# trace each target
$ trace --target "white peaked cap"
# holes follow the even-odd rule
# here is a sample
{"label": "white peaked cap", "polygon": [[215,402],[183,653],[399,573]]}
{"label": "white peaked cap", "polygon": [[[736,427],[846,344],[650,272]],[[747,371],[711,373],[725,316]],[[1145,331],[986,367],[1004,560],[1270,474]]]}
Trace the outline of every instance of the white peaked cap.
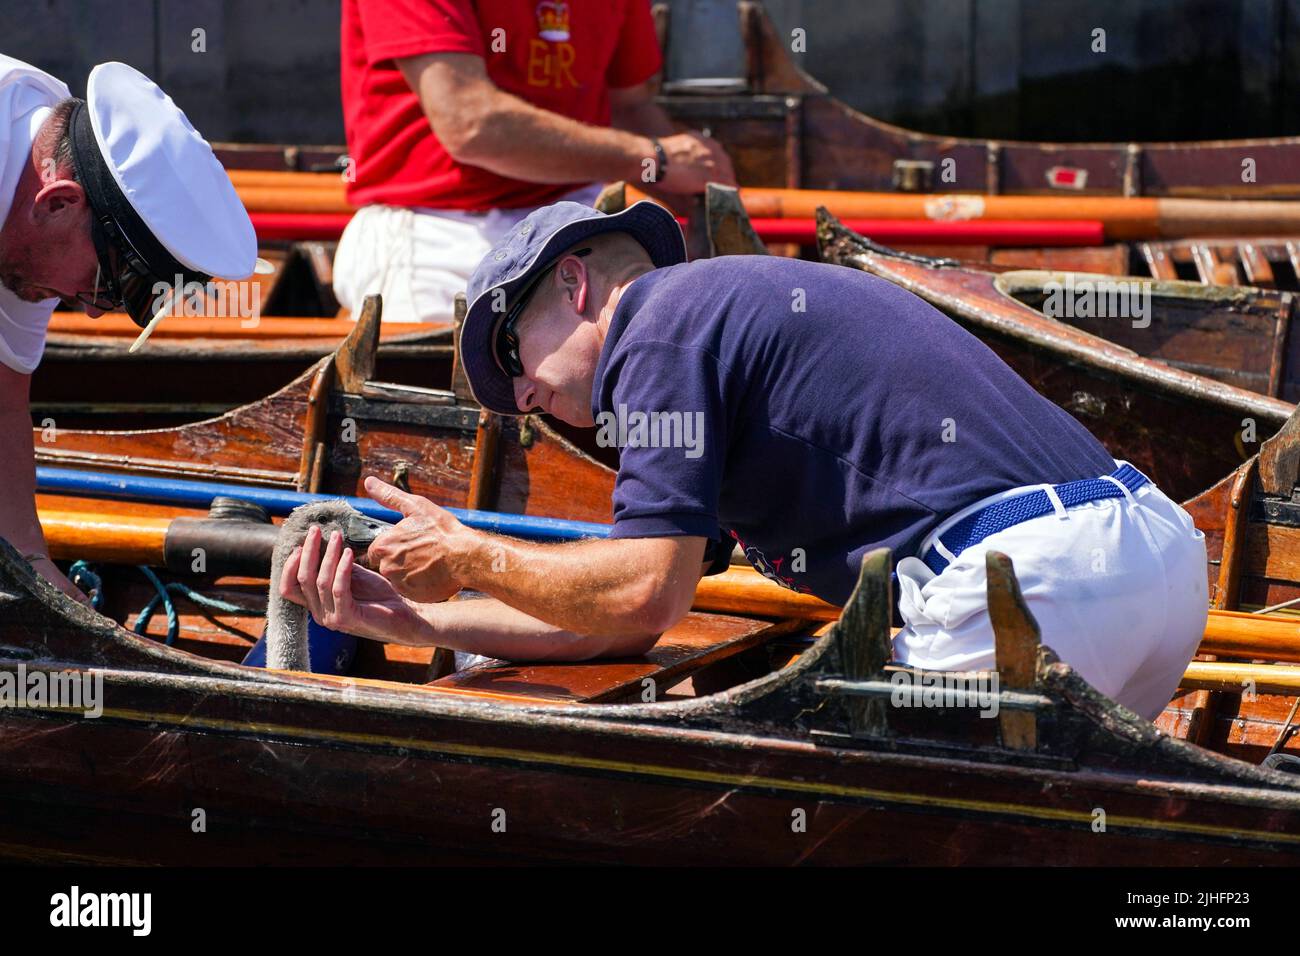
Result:
{"label": "white peaked cap", "polygon": [[228,176],[209,145],[170,98],[154,82],[132,67],[116,61],[95,66],[87,81],[87,108],[100,153],[124,197],[160,244],[185,268],[216,278],[245,279],[254,273],[257,260],[257,240],[251,221]]}

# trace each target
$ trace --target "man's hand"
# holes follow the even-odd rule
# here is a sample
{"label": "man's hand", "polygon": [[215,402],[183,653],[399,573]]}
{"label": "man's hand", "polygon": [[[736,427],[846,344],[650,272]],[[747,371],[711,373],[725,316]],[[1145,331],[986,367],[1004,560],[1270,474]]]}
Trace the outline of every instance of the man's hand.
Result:
{"label": "man's hand", "polygon": [[703,193],[710,182],[731,186],[737,185],[730,159],[719,143],[699,132],[689,131],[659,138],[667,160],[667,171],[655,185],[666,193],[691,194]]}
{"label": "man's hand", "polygon": [[318,624],[352,635],[400,644],[421,644],[427,624],[381,575],[355,565],[353,549],[344,547],[341,533],[334,531],[322,556],[321,551],[322,535],[319,526],[309,530],[302,547],[295,549],[286,562],[278,585],[282,596],[305,607]]}
{"label": "man's hand", "polygon": [[471,531],[448,512],[429,500],[407,493],[372,476],[365,480],[365,490],[375,501],[402,513],[404,517],[396,526],[378,536],[368,549],[368,563],[393,585],[400,594],[414,601],[427,602],[445,601],[463,587],[454,571],[454,559],[459,556]]}
{"label": "man's hand", "polygon": [[40,556],[34,556],[31,562],[33,569],[48,582],[65,594],[87,607],[92,607],[91,599],[79,588],[66,577],[48,557]]}

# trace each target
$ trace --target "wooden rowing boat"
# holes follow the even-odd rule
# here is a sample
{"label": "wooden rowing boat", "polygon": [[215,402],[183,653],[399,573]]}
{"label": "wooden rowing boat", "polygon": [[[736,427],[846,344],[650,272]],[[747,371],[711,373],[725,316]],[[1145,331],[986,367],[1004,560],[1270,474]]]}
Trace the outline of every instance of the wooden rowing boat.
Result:
{"label": "wooden rowing boat", "polygon": [[1149,327],[1113,318],[1050,319],[1040,308],[1052,283],[1087,282],[1089,277],[1037,271],[996,272],[959,266],[955,262],[896,254],[842,228],[827,212],[818,227],[822,260],[860,269],[893,281],[931,302],[986,343],[1035,388],[1079,418],[1115,456],[1133,462],[1178,501],[1193,496],[1235,468],[1287,419],[1294,405],[1273,396],[1296,397],[1287,357],[1294,294],[1244,288],[1221,289],[1180,282],[1150,282]]}
{"label": "wooden rowing boat", "polygon": [[[0,797],[9,809],[0,825],[0,857],[107,862],[408,862],[494,859],[770,863],[1151,863],[1166,860],[1169,846],[1193,864],[1299,862],[1300,798],[1294,775],[1254,767],[1280,737],[1282,755],[1300,753],[1287,706],[1300,690],[1300,668],[1267,662],[1300,660],[1298,619],[1241,613],[1253,601],[1300,592],[1300,522],[1286,524],[1300,454],[1300,424],[1291,422],[1251,461],[1189,505],[1209,540],[1216,610],[1202,648],[1216,658],[1193,663],[1182,691],[1154,727],[1117,708],[1037,649],[1036,630],[1020,604],[1009,565],[990,566],[1001,673],[1000,716],[981,720],[968,708],[911,710],[883,706],[902,670],[888,666],[888,556],[869,557],[858,590],[836,626],[817,638],[816,610],[775,607],[726,594],[725,614],[695,612],[645,659],[590,664],[487,666],[430,679],[433,650],[363,643],[350,677],[273,672],[237,665],[261,629],[265,575],[159,572],[247,610],[201,612],[182,605],[174,647],[159,644],[167,623],[157,614],[139,637],[123,629],[154,593],[135,563],[157,564],[158,533],[192,509],[43,495],[39,506],[57,557],[98,561],[108,617],[96,616],[38,582],[10,548],[0,547],[0,672],[102,674],[105,713],[97,720],[51,710],[0,708]],[[607,521],[612,474],[537,421],[506,429],[487,416],[449,428],[448,417],[472,410],[449,393],[418,396],[447,418],[405,418],[417,396],[386,391],[367,377],[379,314],[371,307],[344,348],[292,391],[292,415],[265,403],[214,428],[107,436],[100,446],[75,448],[86,437],[60,433],[51,447],[72,452],[58,463],[354,492],[361,469],[386,477],[399,454],[412,488],[448,503]],[[344,417],[358,425],[360,450],[328,439]],[[221,825],[196,838],[190,826],[194,806]],[[115,447],[117,462],[72,460]],[[1097,806],[1107,813],[1104,838],[1095,831]]]}
{"label": "wooden rowing boat", "polygon": [[[31,400],[34,425],[49,419],[66,428],[159,428],[207,419],[262,398],[298,377],[334,352],[355,327],[351,318],[261,316],[255,324],[237,317],[180,317],[163,323],[140,352],[128,352],[140,329],[124,314],[112,313],[93,320],[81,313],[55,313],[51,320],[45,353],[32,378]],[[375,370],[385,381],[418,386],[449,380],[452,332],[450,323],[394,323],[381,327]]]}
{"label": "wooden rowing boat", "polygon": [[[746,60],[739,91],[721,94],[685,89],[659,98],[675,122],[695,129],[706,128],[728,149],[740,183],[749,186],[849,190],[972,193],[995,195],[1136,196],[1259,199],[1300,197],[1300,138],[1157,143],[1042,143],[962,138],[925,134],[887,124],[849,108],[794,62],[785,38],[778,33],[760,3],[743,0],[737,4]],[[661,37],[667,36],[669,9],[661,6]],[[1246,161],[1261,173],[1254,182],[1243,176]]]}
{"label": "wooden rowing boat", "polygon": [[[123,312],[91,319],[82,312],[55,312],[51,318],[42,362],[32,377],[31,399],[34,424],[52,420],[62,428],[166,427],[209,418],[268,395],[331,354],[354,328],[351,318],[339,310],[331,290],[333,243],[312,242],[261,251],[275,271],[237,284],[217,302],[202,296],[194,309],[163,322],[141,351],[128,352],[140,330]],[[431,369],[445,382],[450,363],[452,323],[389,323],[381,328],[376,371],[385,381],[414,385],[429,385]]]}
{"label": "wooden rowing boat", "polygon": [[419,354],[421,386],[377,380],[381,321],[378,297],[372,297],[345,343],[276,392],[217,417],[174,427],[130,430],[64,428],[56,417],[52,424],[37,423],[34,433],[37,465],[218,481],[343,494],[361,494],[361,483],[368,474],[396,482],[441,504],[584,520],[609,521],[614,472],[592,454],[612,460],[612,451],[596,449],[591,435],[584,438],[589,455],[536,415],[511,420],[479,412],[462,378],[453,373],[451,344]]}
{"label": "wooden rowing boat", "polygon": [[[986,266],[970,264],[972,271],[995,273],[993,284],[998,291],[1071,327],[1094,334],[1146,357],[1248,390],[1294,402],[1300,395],[1292,352],[1292,327],[1295,322],[1295,291],[1242,286],[1224,281],[1231,276],[1221,273],[1196,283],[1175,278],[1172,267],[1151,278],[1139,275],[1127,280],[1122,272],[1085,272],[1057,269],[1022,269],[1003,264]],[[1064,298],[1056,299],[1056,309],[1048,308],[1054,294],[1086,284],[1102,293],[1151,295],[1150,317],[1138,320],[1126,315],[1079,314],[1075,309],[1059,315]],[[841,231],[830,219],[826,220],[827,235]],[[951,261],[930,259],[937,268],[949,268]]]}
{"label": "wooden rowing boat", "polygon": [[[1270,607],[1300,597],[1300,520],[1294,460],[1297,454],[1294,367],[1290,354],[1293,295],[1248,288],[1218,288],[1178,282],[1151,282],[1150,325],[1141,329],[1114,319],[1072,316],[1066,322],[1046,317],[1040,309],[1048,282],[1065,283],[1060,273],[966,269],[944,261],[892,254],[839,227],[832,216],[824,215],[819,233],[825,261],[861,268],[901,284],[935,304],[982,339],[1041,392],[1072,412],[1117,455],[1134,461],[1186,507],[1207,538],[1212,606],[1220,610]],[[1226,681],[1213,676],[1222,662],[1210,656],[1193,687],[1178,697],[1158,722],[1165,731],[1202,743],[1213,741],[1257,761],[1286,726],[1290,700],[1220,693],[1262,676],[1229,664]],[[724,247],[757,250],[734,203],[719,194],[710,213],[710,232]],[[1262,442],[1260,455],[1249,455],[1249,435]],[[1212,617],[1211,628],[1248,623]],[[1288,402],[1249,394],[1245,389],[1285,396]],[[1300,634],[1295,618],[1280,625],[1284,631]],[[1202,649],[1216,649],[1212,632]]]}
{"label": "wooden rowing boat", "polygon": [[[0,675],[32,684],[33,674],[102,681],[101,716],[30,706],[0,707],[1,857],[31,861],[122,863],[557,861],[667,863],[1154,864],[1176,857],[1189,865],[1300,863],[1300,777],[1226,756],[1258,757],[1280,721],[1270,708],[1300,691],[1299,667],[1256,665],[1257,696],[1211,714],[1194,703],[1243,669],[1222,659],[1190,668],[1187,691],[1155,727],[1104,699],[1044,649],[1005,556],[989,558],[990,601],[998,634],[999,684],[972,683],[983,696],[936,706],[896,707],[899,683],[922,676],[890,664],[890,559],[884,550],[867,556],[856,592],[837,622],[824,631],[804,621],[692,613],[646,658],[580,664],[482,665],[430,680],[431,650],[363,643],[350,677],[263,670],[237,664],[258,630],[265,579],[218,579],[209,586],[250,606],[245,614],[182,615],[182,638],[170,647],[119,626],[150,594],[140,574],[133,589],[122,567],[105,576],[106,616],[96,615],[43,585],[9,546],[0,544]],[[1293,467],[1300,454],[1293,427],[1271,460]],[[1273,640],[1293,659],[1300,657],[1300,625]],[[1225,723],[1249,730],[1249,737],[1218,738]],[[1192,724],[1204,730],[1200,745],[1185,739]],[[193,828],[195,807],[203,808],[204,832]]]}

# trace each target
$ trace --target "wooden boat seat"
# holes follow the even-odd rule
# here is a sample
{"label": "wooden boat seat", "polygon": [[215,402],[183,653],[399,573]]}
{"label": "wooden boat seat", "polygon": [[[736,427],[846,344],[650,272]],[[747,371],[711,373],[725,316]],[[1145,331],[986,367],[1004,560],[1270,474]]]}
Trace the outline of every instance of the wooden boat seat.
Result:
{"label": "wooden boat seat", "polygon": [[788,621],[777,623],[747,618],[692,612],[666,633],[648,653],[642,657],[579,662],[516,664],[493,662],[473,666],[429,683],[426,687],[473,696],[503,696],[522,701],[603,703],[641,701],[650,692],[656,700],[672,687],[706,667],[800,628],[803,622]]}

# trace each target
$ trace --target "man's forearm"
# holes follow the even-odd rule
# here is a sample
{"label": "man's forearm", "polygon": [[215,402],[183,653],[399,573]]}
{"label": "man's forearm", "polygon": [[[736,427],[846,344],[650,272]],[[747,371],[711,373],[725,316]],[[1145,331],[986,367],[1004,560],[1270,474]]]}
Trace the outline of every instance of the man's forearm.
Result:
{"label": "man's forearm", "polygon": [[587,541],[564,544],[540,544],[467,530],[465,540],[457,545],[455,575],[462,586],[487,593],[537,619],[576,634],[640,637],[662,633],[687,611],[699,576],[699,557],[694,557],[694,579],[677,581],[678,572],[664,566],[668,558],[647,557],[644,539]]}
{"label": "man's forearm", "polygon": [[417,612],[429,627],[418,636],[420,644],[432,644],[457,650],[512,661],[582,661],[604,656],[628,656],[643,653],[655,642],[653,638],[581,634],[548,624],[492,598],[478,598],[418,606]]}
{"label": "man's forearm", "polygon": [[664,109],[652,100],[648,100],[632,105],[615,108],[611,114],[611,126],[644,136],[661,137],[672,135],[676,131],[673,123]]}
{"label": "man's forearm", "polygon": [[531,182],[558,183],[623,180],[640,180],[645,160],[654,158],[653,148],[646,136],[619,129],[593,126],[534,106],[510,94],[498,91],[469,139],[456,150],[461,161],[488,169],[500,175]]}
{"label": "man's forearm", "polygon": [[0,446],[4,451],[0,458],[0,535],[22,554],[45,553],[45,543],[34,503],[35,468],[32,426],[29,414],[15,409],[0,410]]}

